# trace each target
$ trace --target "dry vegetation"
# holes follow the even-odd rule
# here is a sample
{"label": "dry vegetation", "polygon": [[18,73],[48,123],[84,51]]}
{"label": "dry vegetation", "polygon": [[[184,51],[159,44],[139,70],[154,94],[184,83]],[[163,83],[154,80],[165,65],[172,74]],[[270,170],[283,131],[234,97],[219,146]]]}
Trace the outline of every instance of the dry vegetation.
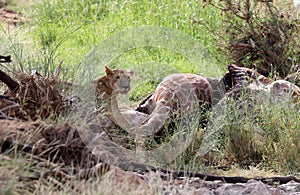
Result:
{"label": "dry vegetation", "polygon": [[232,61],[240,66],[243,66],[255,69],[262,74],[268,77],[278,78],[284,78],[290,74],[299,70],[300,54],[299,19],[293,6],[286,3],[285,7],[280,7],[280,2],[276,3],[272,1],[258,0],[253,1],[249,0],[241,1],[228,0],[224,1],[204,1],[206,6],[212,6],[220,10],[224,16],[223,19],[223,26],[224,31],[218,32],[223,39],[223,45],[220,47],[226,47],[222,49],[225,53],[231,57]]}

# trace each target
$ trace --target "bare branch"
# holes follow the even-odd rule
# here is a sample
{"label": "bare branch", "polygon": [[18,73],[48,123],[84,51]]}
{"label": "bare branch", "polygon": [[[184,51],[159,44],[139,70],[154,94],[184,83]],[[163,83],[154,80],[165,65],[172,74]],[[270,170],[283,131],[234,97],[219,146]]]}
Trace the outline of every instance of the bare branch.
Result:
{"label": "bare branch", "polygon": [[19,85],[17,81],[16,81],[7,74],[1,70],[0,71],[0,80],[8,86],[11,91],[14,91],[18,89],[19,87]]}
{"label": "bare branch", "polygon": [[0,63],[7,63],[11,62],[11,56],[4,56],[0,55]]}

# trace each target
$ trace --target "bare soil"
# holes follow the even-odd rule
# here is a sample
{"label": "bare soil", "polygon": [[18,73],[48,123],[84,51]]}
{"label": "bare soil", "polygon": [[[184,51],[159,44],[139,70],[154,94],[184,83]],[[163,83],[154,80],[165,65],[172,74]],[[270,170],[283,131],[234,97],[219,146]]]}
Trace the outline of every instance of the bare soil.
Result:
{"label": "bare soil", "polygon": [[[3,24],[17,26],[21,24],[25,21],[25,18],[23,14],[22,13],[13,11],[7,7],[7,4],[1,1],[0,2],[0,22]],[[25,3],[27,2],[23,1],[17,1],[19,2],[15,5],[17,6],[21,6]]]}

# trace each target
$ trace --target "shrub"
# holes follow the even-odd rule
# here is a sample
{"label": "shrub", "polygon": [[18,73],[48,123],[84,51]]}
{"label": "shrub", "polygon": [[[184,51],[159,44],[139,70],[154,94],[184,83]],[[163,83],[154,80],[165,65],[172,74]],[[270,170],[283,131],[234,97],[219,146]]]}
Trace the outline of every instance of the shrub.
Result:
{"label": "shrub", "polygon": [[296,19],[290,9],[282,9],[272,1],[258,0],[226,0],[222,1],[202,0],[207,5],[213,6],[222,11],[223,17],[223,28],[221,28],[221,32],[217,32],[223,40],[223,44],[220,45],[220,49],[226,54],[229,55],[232,61],[240,66],[244,66],[250,68],[255,68],[262,74],[266,76],[276,76],[285,77],[290,73],[299,69],[300,51],[300,36],[297,29],[299,26],[299,20]]}

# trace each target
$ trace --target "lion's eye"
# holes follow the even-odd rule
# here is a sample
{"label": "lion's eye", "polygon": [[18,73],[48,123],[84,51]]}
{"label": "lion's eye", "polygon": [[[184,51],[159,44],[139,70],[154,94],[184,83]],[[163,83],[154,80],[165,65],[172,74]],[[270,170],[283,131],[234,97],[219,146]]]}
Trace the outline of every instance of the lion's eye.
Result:
{"label": "lion's eye", "polygon": [[114,78],[118,79],[120,78],[120,77],[119,75]]}

